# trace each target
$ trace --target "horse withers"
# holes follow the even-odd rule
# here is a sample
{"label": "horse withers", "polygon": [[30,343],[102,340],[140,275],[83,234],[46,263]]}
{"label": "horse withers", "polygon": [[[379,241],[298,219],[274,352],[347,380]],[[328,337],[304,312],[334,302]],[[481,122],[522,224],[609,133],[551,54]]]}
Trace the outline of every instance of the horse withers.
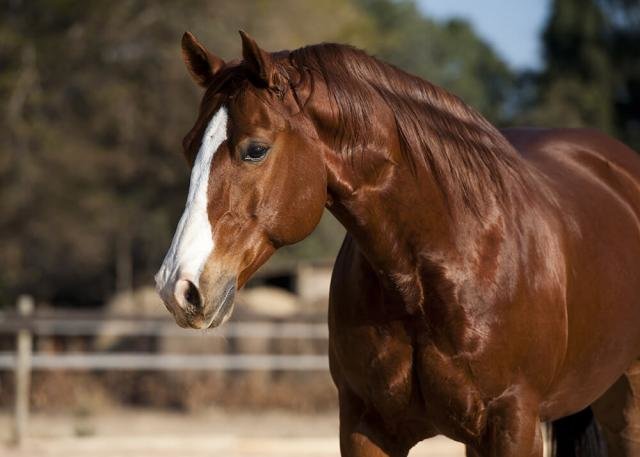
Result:
{"label": "horse withers", "polygon": [[405,456],[415,443],[440,433],[466,444],[468,456],[542,456],[541,421],[553,421],[557,455],[598,455],[606,445],[610,456],[640,456],[640,363],[640,158],[626,146],[596,131],[580,129],[515,129],[500,131],[456,96],[346,45],[323,44],[274,53],[266,52],[242,32],[243,60],[223,62],[187,32],[182,41],[184,60],[193,78],[205,91],[194,126],[184,139],[185,156],[192,169],[187,205],[156,281],[165,304],[181,327],[206,328],[221,325],[232,313],[235,293],[277,248],[300,241],[313,232],[326,206],[348,230],[334,267],[329,306],[329,363],[340,401],[340,447],[343,456]]}

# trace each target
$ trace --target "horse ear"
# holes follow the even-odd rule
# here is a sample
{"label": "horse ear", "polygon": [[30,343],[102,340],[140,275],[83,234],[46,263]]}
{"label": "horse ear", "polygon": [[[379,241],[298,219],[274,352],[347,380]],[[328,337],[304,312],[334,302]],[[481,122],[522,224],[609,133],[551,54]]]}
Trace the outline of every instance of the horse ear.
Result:
{"label": "horse ear", "polygon": [[185,32],[182,38],[182,48],[183,58],[187,68],[192,77],[197,84],[206,88],[211,81],[213,77],[225,64],[223,60],[209,52],[190,32]]}
{"label": "horse ear", "polygon": [[259,47],[253,38],[248,35],[244,31],[240,30],[239,33],[241,35],[242,43],[242,56],[252,72],[270,88],[276,86],[276,72],[274,63],[270,54]]}

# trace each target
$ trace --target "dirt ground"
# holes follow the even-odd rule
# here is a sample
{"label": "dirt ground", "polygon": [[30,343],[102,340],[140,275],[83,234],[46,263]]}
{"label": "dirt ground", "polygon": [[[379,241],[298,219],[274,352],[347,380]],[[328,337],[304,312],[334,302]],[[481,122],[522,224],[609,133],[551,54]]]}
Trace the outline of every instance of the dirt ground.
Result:
{"label": "dirt ground", "polygon": [[[152,410],[115,410],[94,415],[88,413],[72,415],[55,415],[35,414],[30,418],[28,438],[20,450],[9,445],[12,427],[11,416],[8,412],[0,412],[0,456],[7,457],[169,457],[277,457],[335,457],[339,455],[337,433],[337,414],[300,415],[286,412],[232,413],[217,410],[194,414],[170,413]],[[418,444],[410,453],[410,457],[462,457],[465,449],[459,444],[441,437]]]}

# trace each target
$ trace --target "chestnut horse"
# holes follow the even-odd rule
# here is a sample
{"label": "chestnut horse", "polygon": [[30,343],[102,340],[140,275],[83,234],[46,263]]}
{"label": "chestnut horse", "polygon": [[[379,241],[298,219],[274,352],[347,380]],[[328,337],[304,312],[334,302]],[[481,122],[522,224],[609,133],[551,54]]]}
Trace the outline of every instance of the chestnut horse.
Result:
{"label": "chestnut horse", "polygon": [[231,315],[235,293],[277,248],[305,239],[316,226],[326,206],[348,230],[334,268],[329,307],[329,363],[340,401],[340,444],[342,456],[405,456],[415,443],[440,433],[466,444],[468,456],[542,456],[541,421],[553,421],[558,453],[598,454],[606,445],[611,456],[640,456],[640,175],[640,160],[630,148],[596,131],[580,129],[513,129],[499,131],[477,112],[444,90],[346,45],[323,44],[269,54],[242,32],[243,60],[223,62],[187,33],[182,42],[185,63],[194,80],[206,90],[194,126],[183,142],[192,173],[186,208],[156,281],[160,295],[180,326],[199,328],[219,326]]}

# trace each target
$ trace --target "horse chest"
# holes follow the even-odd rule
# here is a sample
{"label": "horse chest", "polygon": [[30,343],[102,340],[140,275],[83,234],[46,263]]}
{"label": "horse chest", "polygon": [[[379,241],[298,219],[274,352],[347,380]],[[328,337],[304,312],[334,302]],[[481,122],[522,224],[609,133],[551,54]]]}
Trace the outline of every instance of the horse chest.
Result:
{"label": "horse chest", "polygon": [[[441,430],[449,430],[453,436],[467,436],[476,434],[484,415],[484,405],[480,395],[464,369],[459,366],[459,361],[444,355],[434,344],[426,342],[417,343],[406,331],[403,323],[395,322],[384,327],[364,325],[348,329],[333,329],[331,335],[331,351],[334,376],[339,386],[346,384],[350,390],[386,420],[392,422],[402,421],[407,424],[422,424],[425,431],[434,427]],[[432,411],[441,411],[436,415],[432,415]]]}
{"label": "horse chest", "polygon": [[[460,339],[472,341],[463,329],[468,320],[463,318],[462,311],[453,314],[429,315],[436,323],[429,325],[421,313],[412,313],[409,307],[392,294],[388,294],[368,264],[354,252],[353,247],[347,240],[338,258],[332,282],[329,311],[331,373],[340,391],[346,389],[383,418],[392,427],[412,428],[418,435],[427,430],[450,430],[454,436],[467,435],[475,430],[483,416],[483,403],[468,370],[469,364],[462,352],[450,345]],[[433,325],[438,326],[438,331],[433,331]],[[447,414],[435,414],[438,410]]]}

